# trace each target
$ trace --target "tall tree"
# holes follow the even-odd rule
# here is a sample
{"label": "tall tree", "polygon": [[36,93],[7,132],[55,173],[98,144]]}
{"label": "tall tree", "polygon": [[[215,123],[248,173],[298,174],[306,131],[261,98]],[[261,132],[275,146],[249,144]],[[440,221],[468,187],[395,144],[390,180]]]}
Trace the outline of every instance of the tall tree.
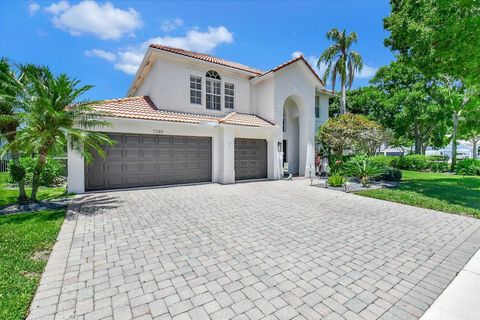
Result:
{"label": "tall tree", "polygon": [[[358,114],[367,116],[373,120],[379,120],[378,117],[382,115],[377,114],[377,111],[382,110],[376,105],[380,104],[383,97],[377,87],[373,86],[366,86],[362,87],[348,91],[346,95],[346,108],[349,113]],[[329,109],[329,113],[330,117],[334,117],[338,115],[340,111],[340,97],[337,95],[330,99]]]}
{"label": "tall tree", "polygon": [[478,94],[478,89],[474,86],[465,87],[465,85],[460,81],[456,81],[446,76],[443,81],[443,88],[446,93],[448,104],[447,106],[450,110],[452,119],[452,127],[451,142],[452,148],[451,171],[454,171],[457,163],[457,150],[460,120],[463,115],[471,112],[477,105],[475,104]]}
{"label": "tall tree", "polygon": [[458,137],[467,140],[472,143],[473,155],[475,159],[479,156],[478,152],[480,140],[480,104],[477,100],[468,111],[464,113],[460,119]]}
{"label": "tall tree", "polygon": [[345,29],[340,32],[336,27],[327,33],[327,39],[335,42],[327,48],[320,56],[317,63],[318,69],[324,61],[327,66],[323,76],[325,84],[328,77],[331,77],[333,91],[335,90],[335,86],[338,76],[340,79],[341,90],[340,107],[340,114],[344,114],[347,112],[346,107],[346,90],[351,88],[356,72],[360,72],[363,68],[363,62],[360,54],[356,51],[351,49],[352,45],[357,43],[358,36],[354,31],[347,35]]}
{"label": "tall tree", "polygon": [[480,83],[480,37],[479,27],[480,23],[480,0],[391,0],[391,14],[384,19],[384,28],[390,32],[389,38],[385,39],[385,44],[393,50],[409,57],[414,60],[415,65],[421,69],[422,73],[432,76],[446,75],[454,79],[462,81],[466,86],[473,85]]}
{"label": "tall tree", "polygon": [[29,85],[24,98],[26,111],[21,129],[17,132],[16,146],[29,153],[38,155],[38,160],[33,171],[31,201],[35,201],[40,181],[40,175],[44,167],[47,155],[66,149],[67,145],[81,153],[88,163],[92,160],[92,150],[104,156],[102,145],[107,144],[111,145],[112,141],[106,135],[89,129],[96,129],[108,126],[108,123],[98,118],[99,114],[94,112],[90,102],[79,100],[82,95],[93,86],[79,86],[79,81],[71,78],[64,74],[57,76],[53,75],[47,67],[40,67],[29,65],[21,67],[28,77]]}
{"label": "tall tree", "polygon": [[5,139],[7,143],[3,151],[11,154],[13,165],[12,171],[15,179],[19,187],[19,195],[17,199],[17,203],[22,204],[27,202],[28,198],[25,190],[24,171],[20,164],[20,152],[14,145],[17,135],[17,131],[21,122],[21,117],[23,110],[22,105],[18,100],[25,88],[25,74],[21,72],[17,72],[6,58],[0,59],[0,133]]}
{"label": "tall tree", "polygon": [[415,153],[424,155],[427,145],[442,147],[445,143],[445,137],[447,133],[450,114],[448,109],[444,107],[446,103],[445,93],[435,79],[427,78],[404,57],[398,57],[398,60],[385,67],[380,68],[371,82],[378,87],[383,96],[377,107],[381,109],[375,111],[379,116],[378,120],[387,128],[391,128],[394,132],[395,138],[400,141],[412,141],[415,146]]}

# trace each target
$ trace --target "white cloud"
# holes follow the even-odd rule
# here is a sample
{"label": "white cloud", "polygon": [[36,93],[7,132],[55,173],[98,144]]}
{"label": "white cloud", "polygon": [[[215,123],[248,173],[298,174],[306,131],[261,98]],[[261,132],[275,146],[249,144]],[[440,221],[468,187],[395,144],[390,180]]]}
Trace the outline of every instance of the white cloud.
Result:
{"label": "white cloud", "polygon": [[135,74],[142,61],[146,49],[132,48],[124,51],[120,51],[117,53],[118,59],[114,65],[115,69],[120,70],[128,74]]}
{"label": "white cloud", "polygon": [[35,2],[30,2],[28,5],[28,7],[29,13],[31,17],[35,15],[40,8],[40,6]]}
{"label": "white cloud", "polygon": [[219,45],[224,43],[228,44],[233,42],[233,34],[223,26],[217,27],[208,27],[208,30],[204,32],[199,31],[195,29],[187,32],[185,36],[181,37],[159,37],[151,39],[147,42],[152,43],[156,43],[179,48],[206,53],[211,53]]}
{"label": "white cloud", "polygon": [[361,78],[368,78],[373,77],[376,73],[378,69],[378,68],[369,66],[364,64],[363,67],[362,71],[356,75],[356,77]]}
{"label": "white cloud", "polygon": [[64,1],[60,1],[57,3],[53,3],[49,6],[45,8],[45,12],[46,11],[55,15],[59,14],[62,12],[66,11],[70,6],[68,2],[63,0]]}
{"label": "white cloud", "polygon": [[[233,42],[233,34],[224,27],[221,26],[217,27],[208,27],[207,31],[203,32],[196,30],[189,30],[184,37],[159,37],[150,39],[138,45],[132,46],[125,48],[118,49],[115,53],[111,52],[107,52],[98,49],[89,50],[87,55],[99,57],[107,60],[113,63],[115,68],[129,74],[135,74],[149,45],[153,43],[158,44],[166,45],[174,47],[206,53],[212,53],[216,47],[222,44]],[[115,59],[108,60],[113,57]],[[92,52],[96,50],[96,53]]]}
{"label": "white cloud", "polygon": [[112,62],[116,60],[116,56],[115,53],[109,52],[103,50],[97,49],[91,49],[93,50],[89,50],[85,51],[85,55],[89,57],[98,57],[106,60],[110,62]]}
{"label": "white cloud", "polygon": [[302,55],[303,55],[303,52],[299,51],[295,51],[291,54],[292,58],[297,58]]}
{"label": "white cloud", "polygon": [[165,32],[170,32],[182,26],[183,25],[183,21],[181,19],[177,18],[173,20],[167,20],[162,22],[161,25],[160,29]]}
{"label": "white cloud", "polygon": [[52,4],[45,10],[53,15],[52,21],[54,26],[67,32],[75,36],[86,34],[90,34],[104,40],[119,39],[124,36],[134,36],[134,31],[142,26],[142,21],[138,12],[132,8],[124,10],[114,7],[111,2],[107,2],[100,4],[91,0],[84,0],[77,4],[71,5],[66,1],[62,1]]}

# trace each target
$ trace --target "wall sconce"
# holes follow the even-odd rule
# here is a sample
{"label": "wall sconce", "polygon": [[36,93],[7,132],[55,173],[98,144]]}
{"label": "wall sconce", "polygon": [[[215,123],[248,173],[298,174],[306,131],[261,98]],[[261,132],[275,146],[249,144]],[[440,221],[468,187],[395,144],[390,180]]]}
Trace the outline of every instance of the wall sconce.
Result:
{"label": "wall sconce", "polygon": [[279,141],[277,144],[278,152],[282,152],[283,150],[283,143]]}

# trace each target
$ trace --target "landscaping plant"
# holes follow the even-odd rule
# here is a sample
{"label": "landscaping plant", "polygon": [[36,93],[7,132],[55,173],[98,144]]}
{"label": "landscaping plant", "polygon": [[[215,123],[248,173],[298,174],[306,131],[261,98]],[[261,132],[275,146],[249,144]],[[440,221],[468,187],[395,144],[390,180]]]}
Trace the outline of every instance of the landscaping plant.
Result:
{"label": "landscaping plant", "polygon": [[467,159],[459,161],[456,167],[456,174],[459,175],[470,175],[474,176],[475,175],[479,175],[480,177],[480,160],[478,159]]}
{"label": "landscaping plant", "polygon": [[21,123],[22,105],[16,100],[21,94],[26,81],[25,74],[20,71],[16,72],[7,59],[3,58],[0,61],[0,135],[4,137],[7,143],[2,149],[0,153],[4,153],[9,152],[12,158],[11,170],[14,181],[18,183],[19,195],[17,199],[17,203],[22,204],[27,202],[28,198],[26,194],[24,178],[25,174],[24,170],[21,166],[19,160],[21,151],[14,145],[17,135],[17,131]]}
{"label": "landscaping plant", "polygon": [[367,187],[372,179],[379,177],[385,172],[385,168],[380,167],[371,163],[367,157],[363,156],[358,156],[350,159],[343,167],[344,172],[349,176],[352,176],[360,180],[362,186]]}
{"label": "landscaping plant", "polygon": [[382,175],[378,177],[380,177],[383,180],[397,182],[401,181],[402,177],[402,171],[398,170],[400,169],[392,168],[386,168]]}
{"label": "landscaping plant", "polygon": [[328,185],[334,187],[339,187],[343,186],[346,182],[346,178],[341,175],[337,173],[335,173],[330,176],[327,181]]}
{"label": "landscaping plant", "polygon": [[108,126],[107,122],[99,119],[99,114],[96,114],[90,106],[90,102],[80,100],[81,96],[93,86],[79,86],[79,80],[73,79],[64,74],[56,76],[46,67],[31,65],[22,65],[18,67],[26,81],[19,92],[9,98],[15,105],[19,105],[24,112],[19,115],[20,124],[17,129],[15,140],[6,144],[10,150],[22,150],[24,154],[36,155],[36,159],[32,174],[32,188],[30,200],[36,203],[38,189],[40,185],[48,155],[62,153],[69,146],[82,154],[88,164],[93,159],[91,152],[96,151],[99,155],[104,156],[102,145],[112,145],[112,141],[105,134],[89,130]]}
{"label": "landscaping plant", "polygon": [[388,139],[382,126],[364,116],[347,113],[335,118],[331,118],[319,128],[316,137],[317,143],[321,144],[329,153],[334,155],[337,159],[341,159],[347,151],[351,153],[373,154],[378,147]]}
{"label": "landscaping plant", "polygon": [[[65,166],[59,161],[47,155],[46,159],[45,164],[40,176],[40,186],[50,186],[59,185],[61,180],[63,179],[59,179],[65,175]],[[33,157],[24,157],[20,158],[20,164],[22,169],[24,173],[24,180],[27,185],[31,185],[33,180],[33,176],[35,167],[38,162],[38,156]],[[15,167],[11,161],[9,167],[10,181],[13,182],[17,181],[14,177],[14,173],[13,171]]]}

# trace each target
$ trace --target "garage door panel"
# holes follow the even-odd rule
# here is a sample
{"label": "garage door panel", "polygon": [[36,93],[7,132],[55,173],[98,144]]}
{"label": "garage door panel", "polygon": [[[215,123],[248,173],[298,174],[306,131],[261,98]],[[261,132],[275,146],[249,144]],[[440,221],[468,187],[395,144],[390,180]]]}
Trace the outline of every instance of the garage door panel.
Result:
{"label": "garage door panel", "polygon": [[105,178],[105,186],[108,188],[122,187],[123,183],[123,177],[119,175],[117,176],[109,176]]}
{"label": "garage door panel", "polygon": [[123,171],[123,163],[110,162],[105,164],[102,167],[102,173],[106,173],[121,174]]}
{"label": "garage door panel", "polygon": [[237,139],[235,141],[235,149],[234,153],[235,161],[235,180],[267,178],[267,145],[266,140],[256,139]]}
{"label": "garage door panel", "polygon": [[153,149],[142,149],[142,155],[144,159],[148,159],[155,158],[157,153],[157,150],[152,148]]}
{"label": "garage door panel", "polygon": [[93,165],[86,165],[85,176],[85,184],[86,190],[93,190],[161,185],[179,183],[204,182],[211,181],[211,138],[199,137],[165,136],[123,134],[108,134],[119,142],[113,147],[105,147],[106,159],[95,156]]}
{"label": "garage door panel", "polygon": [[146,146],[151,145],[155,145],[157,141],[156,137],[154,136],[143,136],[142,143],[142,144]]}

